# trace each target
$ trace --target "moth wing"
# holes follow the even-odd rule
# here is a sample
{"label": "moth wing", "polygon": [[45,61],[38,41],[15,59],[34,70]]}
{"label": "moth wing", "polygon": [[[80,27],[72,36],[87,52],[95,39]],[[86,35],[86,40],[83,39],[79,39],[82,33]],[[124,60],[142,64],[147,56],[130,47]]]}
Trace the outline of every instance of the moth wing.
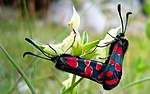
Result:
{"label": "moth wing", "polygon": [[106,68],[103,78],[103,88],[107,90],[109,90],[115,87],[119,84],[122,74],[122,64],[124,56],[124,54],[122,52],[122,47],[117,45],[117,47],[115,44],[115,46],[112,53],[109,61]]}

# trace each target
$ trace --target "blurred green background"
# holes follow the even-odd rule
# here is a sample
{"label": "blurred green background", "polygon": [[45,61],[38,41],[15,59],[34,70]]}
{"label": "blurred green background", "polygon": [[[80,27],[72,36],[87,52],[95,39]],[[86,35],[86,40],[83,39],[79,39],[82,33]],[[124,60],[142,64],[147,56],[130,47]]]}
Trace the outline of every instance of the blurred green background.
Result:
{"label": "blurred green background", "polygon": [[[108,91],[103,90],[100,85],[92,81],[86,79],[79,85],[78,90],[78,94],[110,94],[115,91],[124,86],[135,81],[145,78],[150,77],[150,54],[149,56],[150,50],[150,0],[112,0],[103,0],[99,1],[95,0],[27,0],[26,3],[28,14],[22,0],[0,0],[0,42],[8,52],[10,56],[14,59],[25,72],[27,76],[30,80],[35,89],[38,94],[60,94],[62,87],[62,82],[68,78],[68,73],[57,70],[52,62],[31,57],[22,58],[22,56],[25,51],[31,51],[37,53],[39,52],[35,49],[25,41],[25,37],[32,37],[36,41],[43,43],[58,43],[62,41],[66,36],[68,36],[71,30],[67,25],[67,22],[70,21],[72,14],[72,6],[74,5],[76,9],[80,16],[81,22],[79,31],[81,35],[84,30],[88,32],[90,41],[98,39],[103,39],[105,34],[109,30],[114,28],[120,25],[120,20],[117,11],[117,6],[120,2],[122,5],[122,13],[124,18],[126,12],[130,11],[134,14],[129,18],[129,22],[126,35],[128,39],[130,44],[124,60],[123,67],[123,75],[120,83],[117,87],[112,90]],[[22,79],[17,83],[17,80],[21,77],[17,71],[7,58],[2,50],[0,50],[0,94],[7,94],[9,91],[9,94],[29,94],[31,93],[25,82]],[[116,94],[150,94],[150,80],[136,85],[121,91]]]}

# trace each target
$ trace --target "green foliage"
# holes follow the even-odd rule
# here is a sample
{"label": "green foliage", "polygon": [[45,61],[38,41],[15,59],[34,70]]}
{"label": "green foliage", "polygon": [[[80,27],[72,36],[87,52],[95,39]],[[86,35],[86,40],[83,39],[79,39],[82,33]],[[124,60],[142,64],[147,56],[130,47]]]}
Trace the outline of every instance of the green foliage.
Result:
{"label": "green foliage", "polygon": [[87,32],[84,31],[82,36],[82,40],[83,46],[86,42],[87,44],[89,39]]}
{"label": "green foliage", "polygon": [[145,12],[149,15],[147,16],[150,16],[150,0],[145,0],[144,7]]}
{"label": "green foliage", "polygon": [[35,90],[32,85],[28,78],[21,68],[20,67],[11,57],[7,52],[4,47],[0,44],[0,48],[2,49],[4,53],[7,57],[17,70],[20,74],[28,86],[30,90],[32,93],[32,94],[36,94]]}
{"label": "green foliage", "polygon": [[147,64],[143,64],[143,62],[145,62],[143,58],[139,57],[137,59],[137,65],[136,63],[137,67],[136,68],[139,73],[141,73],[147,71],[148,67]]}
{"label": "green foliage", "polygon": [[86,52],[88,52],[97,45],[99,44],[100,40],[95,40],[97,41],[94,41],[87,43],[84,45],[83,50]]}
{"label": "green foliage", "polygon": [[[59,71],[54,68],[54,64],[49,61],[42,60],[31,57],[22,58],[22,54],[26,51],[36,51],[35,49],[33,50],[31,46],[27,44],[24,40],[24,38],[28,36],[27,32],[25,32],[29,29],[21,25],[25,23],[18,20],[18,21],[11,23],[1,20],[0,23],[1,23],[0,28],[0,41],[2,45],[3,43],[4,48],[8,51],[10,56],[17,62],[18,62],[18,66],[23,70],[24,70],[27,76],[30,80],[33,86],[35,87],[39,94],[49,93],[52,94],[59,94],[64,85],[62,85],[62,81],[63,81],[68,78],[68,74],[64,72]],[[131,36],[128,34],[127,36],[129,40],[130,45],[127,54],[126,54],[123,66],[123,76],[119,85],[114,89],[110,91],[104,91],[108,94],[117,94],[121,93],[136,94],[149,93],[150,81],[149,77],[147,77],[150,72],[150,62],[149,64],[150,58],[149,59],[150,47],[149,49],[150,42],[145,38],[141,38],[137,36]],[[14,64],[13,66],[11,62],[10,64],[9,58],[5,56],[3,51],[1,49],[0,52],[0,92],[4,93],[4,94],[12,88],[12,92],[9,94],[28,94],[30,93],[29,89],[20,91],[20,87],[17,83],[19,82],[16,81],[20,78],[18,75],[18,70],[17,72]],[[34,40],[37,40],[45,44],[48,39],[50,39],[50,43],[55,42],[55,43],[59,42],[63,39],[70,33],[66,32],[61,33],[63,32],[61,31],[68,31],[68,29],[54,25],[48,25],[50,24],[46,25],[42,26],[44,27],[34,26],[37,28],[33,28],[32,35],[33,33]],[[81,78],[76,77],[72,77],[71,82],[71,86],[68,85],[69,87],[62,90],[62,93],[66,94],[66,92],[76,93],[81,94],[95,94],[100,93],[100,91],[104,92],[103,91],[100,87],[101,85],[95,83],[89,80],[88,80]],[[82,53],[75,53],[75,51],[72,53],[79,54],[83,54],[84,52],[83,50],[84,46],[89,44],[95,41],[90,41],[92,40],[99,40],[94,38],[97,37],[101,37],[99,38],[103,37],[99,35],[95,35],[93,38],[85,32],[82,36],[82,40],[79,40],[80,35],[77,40],[78,40],[78,45],[76,42],[75,50],[79,47]],[[47,52],[51,55],[57,55],[53,52],[52,50],[51,52],[49,47],[42,44],[38,45],[38,42],[37,44],[39,47]],[[67,49],[61,50],[58,45],[55,46],[53,45],[59,53],[60,55],[62,53]],[[91,52],[90,57],[86,56],[86,58],[90,58],[95,54],[101,53],[105,54],[102,52],[98,52],[99,47],[96,51],[92,53]],[[69,47],[72,42],[73,38],[69,37],[71,39],[65,47]],[[149,25],[147,25],[148,30],[147,28],[146,32],[149,33]],[[88,50],[92,50],[93,48],[89,46],[86,47],[88,48],[92,48]],[[66,53],[70,53],[72,54],[70,50]],[[25,82],[24,86],[28,85]],[[149,37],[150,33],[146,35]],[[96,42],[92,44],[93,45],[97,44],[96,43]],[[77,89],[74,92],[74,88]],[[20,79],[19,83],[22,82]],[[76,88],[75,87],[78,85],[78,87]],[[80,83],[80,87],[78,84]],[[43,49],[46,48],[48,49]]]}
{"label": "green foliage", "polygon": [[[150,40],[150,19],[148,19],[146,23],[146,34],[148,39]],[[150,10],[149,9],[149,11],[150,11]],[[150,0],[149,0],[149,1],[150,1]]]}

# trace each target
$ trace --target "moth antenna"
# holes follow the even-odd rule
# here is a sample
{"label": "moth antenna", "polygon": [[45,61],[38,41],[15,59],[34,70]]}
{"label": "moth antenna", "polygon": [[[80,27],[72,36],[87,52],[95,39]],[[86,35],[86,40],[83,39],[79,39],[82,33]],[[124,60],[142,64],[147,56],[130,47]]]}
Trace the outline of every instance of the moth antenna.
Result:
{"label": "moth antenna", "polygon": [[51,58],[50,56],[49,56],[38,47],[34,42],[35,41],[30,40],[32,39],[26,38],[25,39],[25,40],[32,44],[34,46],[43,53],[46,57]]}
{"label": "moth antenna", "polygon": [[126,17],[126,21],[125,28],[123,33],[127,32],[126,31],[127,26],[128,22],[129,15],[133,13],[131,12],[127,12]]}
{"label": "moth antenna", "polygon": [[121,14],[121,4],[118,4],[118,10],[119,16],[121,20],[122,28],[122,34],[124,30],[124,26],[123,21]]}
{"label": "moth antenna", "polygon": [[46,58],[42,56],[40,56],[31,52],[25,52],[23,55],[24,58],[26,55],[30,55],[41,58],[47,60],[51,60],[50,56],[49,58]]}
{"label": "moth antenna", "polygon": [[59,56],[59,55],[55,49],[51,46],[48,44],[47,44],[55,53],[55,54]]}

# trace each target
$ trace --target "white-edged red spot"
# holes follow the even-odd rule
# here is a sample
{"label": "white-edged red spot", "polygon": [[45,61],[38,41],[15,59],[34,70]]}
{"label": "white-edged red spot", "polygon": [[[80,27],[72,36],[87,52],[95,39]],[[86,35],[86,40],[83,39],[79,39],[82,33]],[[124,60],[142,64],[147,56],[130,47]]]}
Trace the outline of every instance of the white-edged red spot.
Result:
{"label": "white-edged red spot", "polygon": [[117,77],[116,79],[108,80],[104,81],[107,83],[105,84],[112,85],[118,83],[119,79]]}
{"label": "white-edged red spot", "polygon": [[91,64],[89,63],[92,61],[88,60],[84,60],[84,62],[87,66]]}
{"label": "white-edged red spot", "polygon": [[97,63],[96,66],[96,70],[100,70],[102,67],[102,63]]}
{"label": "white-edged red spot", "polygon": [[118,45],[117,43],[114,47],[113,52],[117,53],[115,52],[117,52]]}
{"label": "white-edged red spot", "polygon": [[113,74],[113,72],[112,71],[108,71],[106,74],[107,77],[111,77]]}
{"label": "white-edged red spot", "polygon": [[88,75],[92,76],[93,72],[93,68],[90,66],[88,66],[86,67],[84,72],[81,72],[79,73],[85,76],[90,76]]}
{"label": "white-edged red spot", "polygon": [[94,69],[90,66],[87,66],[85,69],[85,74],[87,74],[91,76],[92,76],[93,70]]}
{"label": "white-edged red spot", "polygon": [[118,55],[122,55],[123,51],[122,52],[122,48],[123,47],[119,46],[117,52]]}
{"label": "white-edged red spot", "polygon": [[117,62],[115,65],[115,70],[119,72],[122,70],[121,64],[120,66]]}
{"label": "white-edged red spot", "polygon": [[111,59],[110,62],[111,65],[114,65],[115,61]]}
{"label": "white-edged red spot", "polygon": [[90,62],[92,61],[89,60],[84,60],[84,62],[86,66],[84,70],[84,72],[81,72],[79,73],[85,76],[92,76],[93,72],[93,68],[90,66]]}
{"label": "white-edged red spot", "polygon": [[101,72],[98,76],[99,80],[100,79],[103,77],[104,73],[105,72]]}
{"label": "white-edged red spot", "polygon": [[122,55],[123,52],[122,47],[117,44],[114,46],[113,52],[114,52],[118,55]]}
{"label": "white-edged red spot", "polygon": [[78,58],[74,57],[67,57],[66,63],[71,67],[73,68],[77,68],[78,66],[78,61],[77,63]]}

